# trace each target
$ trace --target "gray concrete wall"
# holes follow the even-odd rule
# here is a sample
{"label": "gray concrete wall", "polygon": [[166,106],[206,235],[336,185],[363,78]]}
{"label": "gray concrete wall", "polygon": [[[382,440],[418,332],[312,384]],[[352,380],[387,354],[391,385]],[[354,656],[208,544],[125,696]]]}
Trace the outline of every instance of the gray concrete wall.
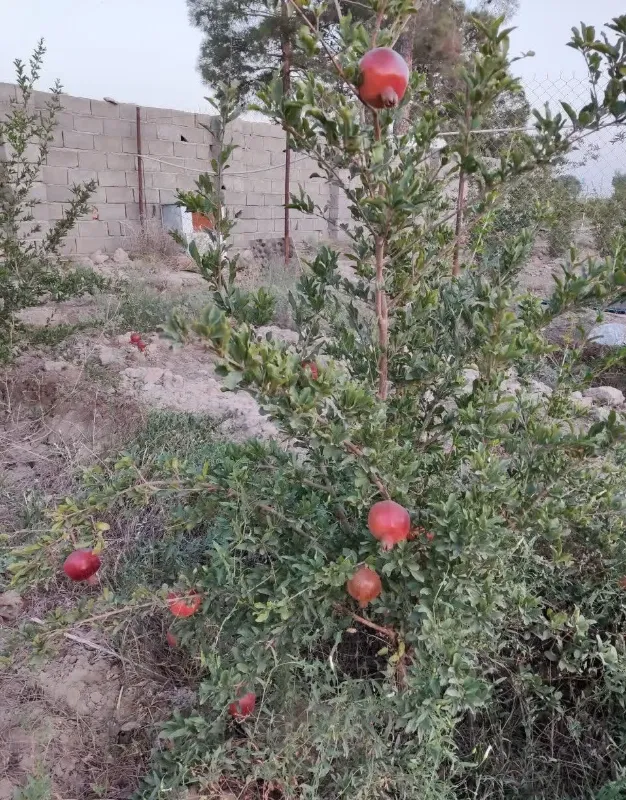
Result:
{"label": "gray concrete wall", "polygon": [[[65,241],[65,254],[90,254],[99,249],[110,252],[120,246],[125,246],[139,229],[136,106],[64,95],[53,142],[34,194],[41,202],[33,212],[44,229],[60,216],[71,195],[70,186],[93,178],[99,183],[93,200],[93,217],[81,220]],[[236,120],[229,134],[237,146],[225,182],[225,201],[233,211],[241,210],[233,240],[234,246],[244,246],[256,239],[279,238],[283,233],[284,134],[279,127],[269,124]],[[210,171],[212,136],[202,125],[210,125],[211,116],[166,109],[141,107],[140,111],[145,195],[148,219],[160,220],[162,206],[174,203],[177,189],[190,190],[201,171]],[[295,192],[300,182],[318,205],[330,207],[333,217],[329,221],[292,212],[292,235],[295,241],[336,235],[339,224],[349,220],[346,201],[323,180],[309,177],[317,165],[310,159],[294,154],[291,185]],[[7,111],[11,98],[16,98],[16,86],[0,82],[0,116]],[[39,91],[35,96],[35,108],[42,108],[49,95]]]}

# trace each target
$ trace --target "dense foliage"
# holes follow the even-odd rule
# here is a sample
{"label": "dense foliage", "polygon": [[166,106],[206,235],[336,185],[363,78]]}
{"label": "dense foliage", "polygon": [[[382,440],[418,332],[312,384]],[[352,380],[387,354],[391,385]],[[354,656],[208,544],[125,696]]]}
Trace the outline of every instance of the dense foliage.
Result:
{"label": "dense foliage", "polygon": [[7,114],[0,122],[0,355],[5,357],[11,353],[10,334],[14,313],[20,309],[38,302],[49,293],[59,299],[93,289],[99,282],[83,270],[63,273],[59,271],[58,258],[63,241],[81,216],[90,209],[89,199],[97,187],[94,181],[72,186],[72,196],[64,208],[61,218],[48,225],[45,232],[34,214],[41,201],[33,192],[53,140],[57,116],[61,109],[61,85],[56,83],[43,109],[37,108],[34,99],[35,85],[40,75],[45,48],[40,41],[27,66],[19,58],[15,62],[18,97],[13,101]]}
{"label": "dense foliage", "polygon": [[[167,334],[178,343],[195,333],[219,356],[226,386],[253,392],[279,428],[275,443],[228,447],[202,461],[171,457],[144,469],[132,454],[86,473],[86,494],[59,507],[39,565],[44,575],[54,551],[92,542],[104,513],[114,526],[137,508],[160,502],[184,561],[163,557],[150,585],[135,590],[140,602],[160,585],[165,615],[167,591],[202,593],[202,609],[172,624],[172,631],[202,673],[196,710],[175,716],[161,734],[165,745],[140,793],[147,798],[165,797],[182,784],[198,784],[208,796],[221,788],[242,796],[302,798],[569,798],[618,793],[623,760],[626,657],[623,577],[626,571],[624,425],[614,411],[599,421],[587,418],[570,395],[585,377],[577,370],[577,351],[562,352],[548,398],[533,389],[532,375],[553,352],[543,333],[555,316],[579,306],[608,304],[626,282],[626,251],[620,247],[604,260],[567,265],[547,305],[516,291],[516,277],[531,240],[528,230],[513,231],[493,259],[480,256],[501,188],[564,154],[582,129],[625,119],[626,16],[613,21],[615,48],[584,26],[571,42],[591,64],[592,79],[612,78],[602,99],[595,90],[582,111],[535,113],[536,129],[496,164],[483,158],[471,136],[502,93],[515,87],[508,65],[508,34],[497,21],[480,26],[481,45],[462,72],[463,86],[446,108],[433,105],[401,135],[390,135],[391,123],[401,109],[363,112],[350,88],[363,52],[395,41],[414,5],[413,0],[371,0],[379,21],[371,30],[346,17],[333,59],[349,90],[338,94],[310,73],[286,97],[278,80],[260,95],[264,111],[289,131],[294,148],[309,154],[348,197],[354,224],[346,231],[351,271],[333,248],[320,247],[291,300],[300,340],[293,346],[262,337],[214,304],[194,323],[172,318]],[[390,498],[410,511],[410,537],[385,551],[367,528],[372,505]],[[383,591],[362,610],[345,589],[362,565],[378,573]],[[450,188],[462,169],[473,185],[461,230]],[[316,24],[303,14],[303,48],[318,53]],[[227,709],[251,691],[257,696],[254,711],[244,718]],[[435,159],[432,148],[443,125],[457,132]],[[322,214],[303,188],[291,203],[300,210]],[[22,577],[36,558],[32,549],[13,565]],[[426,91],[418,75],[411,91]]]}

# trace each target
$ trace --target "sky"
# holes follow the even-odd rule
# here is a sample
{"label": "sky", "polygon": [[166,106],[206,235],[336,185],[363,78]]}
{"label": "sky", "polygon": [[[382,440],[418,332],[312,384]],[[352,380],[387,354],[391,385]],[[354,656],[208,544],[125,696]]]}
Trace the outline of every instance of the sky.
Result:
{"label": "sky", "polygon": [[[68,94],[94,98],[111,97],[119,101],[191,111],[209,111],[204,99],[207,89],[202,84],[196,68],[201,36],[189,23],[185,0],[0,0],[0,81],[12,82],[14,78],[13,58],[27,59],[38,39],[44,36],[48,50],[40,88],[48,88],[57,77]],[[520,11],[512,23],[518,27],[512,35],[512,55],[534,49],[536,55],[515,65],[517,73],[523,77],[531,103],[540,104],[551,97],[560,97],[576,104],[581,88],[581,80],[572,78],[572,74],[583,75],[581,57],[566,45],[572,26],[584,21],[598,26],[626,10],[623,0],[520,0]],[[626,171],[626,146],[622,145],[621,155],[604,153],[605,164],[620,156],[623,160],[622,168]]]}

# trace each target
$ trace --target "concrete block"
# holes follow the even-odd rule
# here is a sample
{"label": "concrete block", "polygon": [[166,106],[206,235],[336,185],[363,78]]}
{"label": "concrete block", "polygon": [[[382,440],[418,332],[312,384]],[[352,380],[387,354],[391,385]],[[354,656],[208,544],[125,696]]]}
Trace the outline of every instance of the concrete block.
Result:
{"label": "concrete block", "polygon": [[57,130],[72,130],[73,127],[74,117],[71,113],[62,111],[56,113],[55,118],[55,124]]}
{"label": "concrete block", "polygon": [[106,187],[105,191],[106,195],[106,203],[109,204],[132,203],[134,200],[133,189],[127,186],[123,187]]}
{"label": "concrete block", "polygon": [[126,215],[126,220],[136,221],[140,219],[139,209],[139,205],[136,203],[129,203],[125,205]]}
{"label": "concrete block", "polygon": [[55,128],[52,133],[51,138],[49,142],[49,147],[60,148],[65,147],[64,142],[63,131],[59,128]]}
{"label": "concrete block", "polygon": [[185,137],[186,141],[189,142],[199,144],[212,144],[213,138],[211,134],[207,131],[205,129],[196,127],[197,128],[180,128],[180,135]]}
{"label": "concrete block", "polygon": [[284,134],[281,138],[263,137],[262,142],[260,146],[263,150],[274,153],[280,153],[284,155],[285,149],[285,137]]}
{"label": "concrete block", "polygon": [[196,147],[196,158],[205,162],[210,161],[213,156],[211,148],[209,145],[199,144]]}
{"label": "concrete block", "polygon": [[104,134],[108,136],[131,137],[136,137],[136,124],[129,121],[116,119],[104,119]]}
{"label": "concrete block", "polygon": [[101,221],[118,221],[126,219],[126,208],[124,203],[110,203],[108,202],[103,204],[96,204],[96,210],[98,214],[97,219]]}
{"label": "concrete block", "polygon": [[193,143],[185,142],[177,142],[173,142],[173,155],[185,158],[195,158],[197,154],[197,149],[204,146]]}
{"label": "concrete block", "polygon": [[155,172],[146,176],[147,182],[150,178],[150,187],[157,189],[177,189],[177,176],[175,173],[163,172]]}
{"label": "concrete block", "polygon": [[272,194],[272,181],[269,179],[256,178],[251,180],[245,181],[247,190],[255,193],[268,194]]}
{"label": "concrete block", "polygon": [[94,134],[66,130],[62,132],[63,147],[80,150],[94,150]]}
{"label": "concrete block", "polygon": [[35,221],[41,222],[49,220],[49,213],[48,204],[44,203],[38,203],[29,210]]}
{"label": "concrete block", "polygon": [[177,177],[177,181],[176,188],[180,190],[187,191],[192,191],[196,188],[195,185],[195,178],[188,174],[178,174]]}
{"label": "concrete block", "polygon": [[106,135],[94,135],[94,147],[96,151],[108,153],[122,152],[122,137],[118,137]]}
{"label": "concrete block", "polygon": [[52,94],[48,92],[38,91],[34,91],[32,97],[31,102],[34,108],[39,110],[45,108],[52,98]]}
{"label": "concrete block", "polygon": [[122,140],[122,145],[121,152],[126,153],[137,153],[137,145],[136,138],[128,137],[124,137]]}
{"label": "concrete block", "polygon": [[[133,104],[119,103],[119,113],[120,119],[136,122],[136,116],[137,106]],[[140,108],[140,119],[143,120],[147,119],[146,108]]]}
{"label": "concrete block", "polygon": [[70,206],[60,203],[49,203],[46,205],[48,213],[48,220],[55,221],[63,218],[64,212]]}
{"label": "concrete block", "polygon": [[91,100],[91,112],[93,116],[102,117],[112,119],[119,119],[120,113],[119,105],[109,103],[103,100]]}
{"label": "concrete block", "polygon": [[133,171],[136,167],[137,161],[136,157],[130,154],[112,153],[106,154],[107,168],[111,170],[125,170]]}
{"label": "concrete block", "polygon": [[98,134],[102,134],[104,131],[104,121],[100,118],[89,116],[73,116],[73,129],[77,131]]}
{"label": "concrete block", "polygon": [[115,187],[117,186],[122,187],[127,185],[126,174],[124,171],[118,171],[106,170],[98,173],[99,184],[104,187]]}
{"label": "concrete block", "polygon": [[272,213],[273,209],[265,206],[247,206],[240,210],[242,211],[240,219],[273,219]]}
{"label": "concrete block", "polygon": [[17,98],[17,89],[16,85],[8,83],[0,82],[0,103],[7,103]]}
{"label": "concrete block", "polygon": [[272,184],[274,191],[264,194],[265,204],[270,206],[281,205],[284,203],[284,183],[272,181]]}
{"label": "concrete block", "polygon": [[107,225],[109,236],[115,236],[120,237],[124,232],[124,227],[120,221],[108,221]]}
{"label": "concrete block", "polygon": [[70,169],[68,172],[68,182],[70,185],[78,183],[83,183],[92,180],[98,181],[98,173],[96,170],[86,169],[82,169]]}
{"label": "concrete block", "polygon": [[162,168],[167,171],[167,166],[160,163],[160,157],[153,157],[142,155],[142,161],[143,169],[144,173],[149,172],[158,172],[162,170]]}
{"label": "concrete block", "polygon": [[32,185],[29,194],[29,198],[43,201],[47,201],[47,186],[43,183],[39,182]]}
{"label": "concrete block", "polygon": [[61,255],[66,256],[78,253],[77,252],[77,242],[76,238],[64,238],[63,242],[59,251]]}
{"label": "concrete block", "polygon": [[41,170],[41,176],[44,183],[48,185],[68,185],[68,169],[63,167],[49,166],[43,166]]}
{"label": "concrete block", "polygon": [[62,94],[60,98],[64,110],[73,113],[87,115],[91,115],[91,102],[89,98],[76,97],[69,95]]}
{"label": "concrete block", "polygon": [[276,151],[270,152],[270,164],[277,167],[284,167],[285,161],[285,154],[284,150],[282,151]]}
{"label": "concrete block", "polygon": [[196,114],[191,112],[187,112],[173,111],[172,116],[172,124],[187,127],[195,127],[197,123],[196,122]]}
{"label": "concrete block", "polygon": [[165,122],[163,121],[171,120],[174,112],[170,109],[164,109],[149,107],[145,109],[146,113],[146,119],[149,121]]}
{"label": "concrete block", "polygon": [[62,148],[58,149],[54,148],[49,151],[46,162],[48,166],[55,167],[77,167],[79,163],[78,152]]}
{"label": "concrete block", "polygon": [[[160,199],[159,190],[148,187],[144,187],[144,203],[159,203]],[[138,188],[132,188],[133,195],[133,199],[135,203],[139,203],[139,193]]]}
{"label": "concrete block", "polygon": [[246,194],[243,192],[237,192],[226,190],[224,193],[224,203],[229,206],[233,206],[239,208],[246,206]]}
{"label": "concrete block", "polygon": [[176,142],[181,142],[181,128],[170,123],[161,123],[157,125],[157,138],[161,140]]}
{"label": "concrete block", "polygon": [[248,219],[239,219],[235,229],[237,233],[256,233],[258,229],[258,224],[256,220]]}
{"label": "concrete block", "polygon": [[82,169],[105,170],[107,169],[107,156],[103,153],[92,151],[80,151],[78,154],[78,166]]}
{"label": "concrete block", "polygon": [[255,237],[245,233],[234,233],[231,238],[233,246],[238,248],[246,246],[251,240]]}
{"label": "concrete block", "polygon": [[106,191],[104,187],[98,186],[93,194],[92,194],[89,199],[92,204],[98,203],[106,203]]}
{"label": "concrete block", "polygon": [[[174,150],[175,146],[173,141],[168,141],[156,140],[148,142],[147,152],[151,155],[158,156],[174,156]],[[193,147],[193,145],[189,145],[187,146]]]}
{"label": "concrete block", "polygon": [[108,232],[107,221],[93,220],[89,221],[78,221],[78,231],[79,237],[92,237],[107,236]]}
{"label": "concrete block", "polygon": [[246,193],[246,206],[261,206],[265,205],[265,196],[262,194],[251,192]]}
{"label": "concrete block", "polygon": [[132,187],[138,187],[138,174],[136,170],[132,171],[126,171],[125,176],[126,174],[126,185]]}
{"label": "concrete block", "polygon": [[192,173],[196,175],[196,179],[199,174],[212,170],[210,166],[207,162],[194,158],[190,158],[188,159],[184,159],[184,168]]}
{"label": "concrete block", "polygon": [[76,241],[76,252],[79,254],[91,254],[98,250],[109,251],[111,248],[111,239],[108,235],[108,227],[105,235],[97,237],[89,237],[81,235],[79,237]]}
{"label": "concrete block", "polygon": [[177,195],[175,191],[167,189],[159,189],[159,201],[161,205],[166,205],[175,203],[177,200]]}

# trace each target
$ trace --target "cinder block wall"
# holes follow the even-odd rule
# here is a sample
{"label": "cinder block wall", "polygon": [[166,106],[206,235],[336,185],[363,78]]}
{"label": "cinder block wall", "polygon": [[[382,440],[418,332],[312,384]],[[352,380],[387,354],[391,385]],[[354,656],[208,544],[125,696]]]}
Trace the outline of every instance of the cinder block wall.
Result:
{"label": "cinder block wall", "polygon": [[[33,211],[43,230],[60,216],[71,195],[70,185],[92,179],[97,180],[98,188],[92,199],[94,210],[91,217],[80,221],[66,241],[65,254],[90,254],[99,249],[110,252],[121,246],[128,246],[130,237],[139,230],[139,205],[136,106],[65,95],[50,153],[33,195],[42,201]],[[279,127],[269,124],[236,120],[229,134],[237,145],[225,182],[225,201],[232,211],[242,211],[232,241],[241,248],[256,239],[279,238],[283,234],[284,134]],[[160,220],[162,206],[174,203],[177,189],[191,190],[199,173],[211,170],[212,135],[202,126],[211,124],[211,116],[166,109],[140,107],[140,119],[145,199],[148,219]],[[292,154],[291,188],[296,192],[299,182],[321,207],[330,206],[332,217],[330,221],[292,212],[291,230],[294,240],[336,236],[339,224],[349,220],[346,200],[322,179],[308,177],[317,169],[313,160]],[[0,83],[0,116],[7,111],[11,99],[17,97],[15,84]],[[42,109],[49,97],[48,93],[36,92],[35,107]]]}

